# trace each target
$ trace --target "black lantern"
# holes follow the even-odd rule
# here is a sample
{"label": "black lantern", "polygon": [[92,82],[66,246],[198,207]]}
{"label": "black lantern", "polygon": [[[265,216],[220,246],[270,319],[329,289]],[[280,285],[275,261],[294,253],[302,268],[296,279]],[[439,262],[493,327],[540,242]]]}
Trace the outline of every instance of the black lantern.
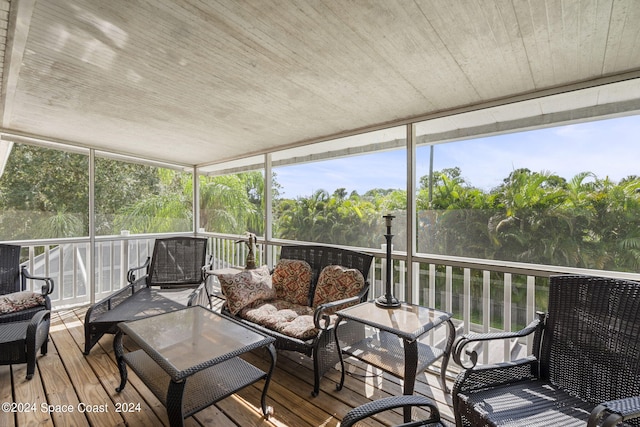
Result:
{"label": "black lantern", "polygon": [[392,250],[392,240],[393,236],[391,233],[391,226],[392,220],[396,217],[388,214],[382,217],[385,218],[386,232],[385,236],[386,240],[386,281],[385,294],[376,299],[375,303],[380,307],[387,308],[392,308],[400,306],[400,302],[392,295],[392,260],[391,256]]}

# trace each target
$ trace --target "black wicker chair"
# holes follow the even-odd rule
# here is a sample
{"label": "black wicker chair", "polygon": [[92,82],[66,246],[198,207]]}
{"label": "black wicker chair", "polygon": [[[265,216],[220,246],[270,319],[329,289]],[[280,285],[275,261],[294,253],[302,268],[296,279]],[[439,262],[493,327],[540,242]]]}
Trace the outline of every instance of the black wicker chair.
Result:
{"label": "black wicker chair", "polygon": [[425,397],[416,395],[404,395],[402,396],[394,396],[380,399],[364,404],[353,409],[348,412],[340,423],[340,427],[351,427],[360,421],[385,411],[398,408],[411,407],[425,407],[429,409],[430,413],[429,418],[406,423],[400,425],[397,427],[416,427],[420,426],[437,427],[442,427],[443,425],[440,421],[440,414],[438,409],[434,402]]}
{"label": "black wicker chair", "polygon": [[42,355],[46,355],[47,351],[48,336],[50,325],[50,310],[41,310],[34,313],[31,319],[27,320],[4,323],[0,323],[0,365],[23,363],[27,363],[27,370],[26,379],[29,380],[34,376],[37,353],[39,349]]}
{"label": "black wicker chair", "polygon": [[27,279],[42,281],[41,291],[43,303],[40,305],[0,314],[0,323],[20,321],[25,321],[31,319],[38,311],[51,310],[51,303],[49,295],[54,291],[54,280],[48,277],[37,277],[30,274],[25,266],[20,266],[20,255],[21,247],[16,245],[0,244],[0,295],[7,295],[27,290]]}
{"label": "black wicker chair", "polygon": [[[374,256],[364,253],[330,246],[308,245],[292,245],[281,247],[280,259],[302,260],[308,262],[312,271],[311,286],[309,292],[309,305],[312,305],[312,301],[319,276],[323,268],[329,265],[338,265],[359,270],[364,277],[365,285],[361,292],[354,297],[320,305],[315,309],[314,318],[318,333],[313,339],[303,340],[292,337],[254,323],[230,313],[225,304],[220,312],[264,333],[276,338],[275,347],[281,350],[289,350],[305,354],[313,359],[314,371],[314,388],[311,395],[317,396],[320,388],[320,378],[340,361],[338,352],[334,337],[333,326],[329,325],[328,318],[323,312],[344,304],[362,302],[366,300],[369,289],[368,274]],[[345,324],[340,327],[345,329]]]}
{"label": "black wicker chair", "polygon": [[[90,307],[85,316],[85,347],[84,354],[88,355],[91,349],[105,333],[113,334],[117,333],[117,323],[138,319],[198,304],[205,306],[210,304],[208,291],[205,286],[204,276],[207,238],[181,237],[156,239],[152,256],[141,266],[128,270],[128,285]],[[146,270],[146,274],[139,278],[135,278],[138,270]]]}
{"label": "black wicker chair", "polygon": [[548,314],[540,316],[523,330],[513,333],[471,334],[460,337],[454,345],[454,360],[464,366],[463,355],[468,344],[489,340],[524,336],[534,332],[533,354],[527,358],[498,364],[475,366],[478,356],[471,351],[471,366],[458,375],[452,395],[457,426],[483,426],[487,425],[532,426],[605,425],[640,425],[640,387],[640,283],[599,277],[577,276],[555,276],[550,279]]}

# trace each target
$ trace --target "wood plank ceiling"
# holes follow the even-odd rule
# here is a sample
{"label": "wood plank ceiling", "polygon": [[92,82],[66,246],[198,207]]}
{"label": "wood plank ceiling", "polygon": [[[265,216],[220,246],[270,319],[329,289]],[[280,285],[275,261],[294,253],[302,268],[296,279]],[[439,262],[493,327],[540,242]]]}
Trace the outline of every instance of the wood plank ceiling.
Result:
{"label": "wood plank ceiling", "polygon": [[[188,166],[209,164],[296,145],[360,129],[514,101],[515,97],[530,98],[619,81],[640,85],[640,1],[630,0],[263,0],[0,0],[0,23],[7,36],[2,38],[2,138],[25,135]],[[624,113],[639,106],[637,99]]]}

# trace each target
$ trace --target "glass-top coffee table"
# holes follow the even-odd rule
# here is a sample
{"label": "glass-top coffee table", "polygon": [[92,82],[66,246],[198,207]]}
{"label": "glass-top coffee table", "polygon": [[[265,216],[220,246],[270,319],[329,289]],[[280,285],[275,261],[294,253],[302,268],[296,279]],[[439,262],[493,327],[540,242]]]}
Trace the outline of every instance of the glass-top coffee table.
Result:
{"label": "glass-top coffee table", "polygon": [[[441,357],[440,380],[443,391],[448,392],[445,380],[446,371],[451,353],[451,349],[455,336],[455,328],[451,320],[452,313],[405,303],[395,308],[383,308],[376,305],[374,301],[369,301],[338,311],[335,332],[337,345],[342,347],[339,352],[342,371],[338,389],[342,388],[345,377],[343,353],[353,356],[367,363],[404,380],[403,394],[410,395],[414,392],[416,376]],[[436,347],[421,339],[429,332],[443,323],[447,323],[448,331],[444,348]],[[364,327],[358,328],[340,326],[354,321]],[[405,411],[405,422],[410,421]],[[353,331],[359,331],[356,338]],[[367,332],[363,332],[366,326]]]}
{"label": "glass-top coffee table", "polygon": [[[185,418],[253,383],[265,379],[261,402],[263,414],[268,417],[273,410],[266,405],[266,395],[276,360],[276,353],[273,343],[275,339],[248,328],[233,320],[200,306],[195,306],[138,320],[119,324],[119,330],[114,339],[114,348],[121,377],[121,381],[118,392],[124,389],[127,379],[127,364],[166,407],[171,426],[183,426]],[[266,348],[271,358],[271,365],[268,372],[264,372],[237,356],[262,347]],[[127,334],[141,349],[124,353],[123,334]]]}

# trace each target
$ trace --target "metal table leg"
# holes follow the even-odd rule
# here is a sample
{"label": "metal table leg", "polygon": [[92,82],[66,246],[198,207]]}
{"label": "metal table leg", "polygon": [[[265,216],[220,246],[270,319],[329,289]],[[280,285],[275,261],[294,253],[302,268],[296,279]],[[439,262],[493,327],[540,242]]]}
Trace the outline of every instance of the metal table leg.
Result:
{"label": "metal table leg", "polygon": [[167,402],[166,406],[169,422],[171,427],[180,427],[184,426],[183,404],[182,406],[185,385],[186,387],[186,379],[178,382],[172,380],[170,381],[167,393]]}
{"label": "metal table leg", "polygon": [[267,420],[273,412],[273,408],[266,405],[266,399],[267,393],[272,375],[276,364],[277,357],[277,353],[275,348],[273,344],[268,344],[267,349],[271,358],[271,365],[266,377],[264,386],[261,398],[261,405],[263,414]]}
{"label": "metal table leg", "polygon": [[336,346],[336,350],[338,354],[340,364],[341,376],[340,382],[336,386],[336,390],[340,391],[343,387],[345,378],[345,369],[344,360],[338,337],[338,330],[339,326],[343,319],[340,317],[338,317],[336,324],[334,328],[334,337]]}
{"label": "metal table leg", "polygon": [[124,335],[122,331],[118,330],[114,338],[113,345],[115,355],[117,364],[121,379],[120,385],[116,389],[117,392],[121,392],[124,388],[126,384],[127,380],[127,370],[126,363],[124,359],[123,336]]}
{"label": "metal table leg", "polygon": [[[414,392],[417,372],[418,356],[418,343],[416,340],[412,341],[403,340],[404,351],[405,355],[404,370],[404,388],[403,395],[412,395]],[[407,406],[403,407],[404,421],[406,423],[411,422],[411,407]]]}
{"label": "metal table leg", "polygon": [[452,348],[453,343],[455,339],[455,327],[452,321],[449,318],[446,322],[449,334],[445,348],[441,365],[440,380],[442,388],[445,393],[451,393],[446,384],[446,373],[448,365],[449,360],[451,356]]}

